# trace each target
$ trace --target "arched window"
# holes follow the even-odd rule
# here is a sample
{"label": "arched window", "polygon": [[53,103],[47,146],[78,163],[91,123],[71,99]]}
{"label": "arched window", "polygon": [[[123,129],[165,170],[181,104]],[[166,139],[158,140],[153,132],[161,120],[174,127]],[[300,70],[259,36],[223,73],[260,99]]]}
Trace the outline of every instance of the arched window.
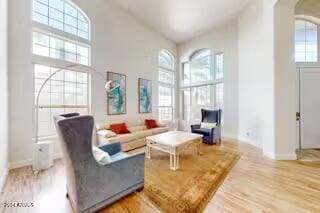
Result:
{"label": "arched window", "polygon": [[213,79],[212,72],[212,58],[211,51],[208,49],[200,49],[202,50],[195,51],[190,57],[189,62],[187,66],[189,66],[188,68],[184,70],[183,76],[184,84],[194,83],[212,80]]}
{"label": "arched window", "polygon": [[72,112],[78,112],[81,114],[89,114],[89,73],[85,71],[87,66],[90,66],[90,54],[91,50],[90,43],[90,22],[88,18],[78,7],[68,0],[32,0],[32,18],[33,22],[32,35],[32,48],[34,68],[34,100],[40,88],[40,87],[47,77],[60,67],[75,63],[86,66],[75,67],[70,70],[64,70],[55,75],[47,83],[40,96],[39,105],[39,140],[46,139],[55,135],[54,125],[52,120],[54,115]]}
{"label": "arched window", "polygon": [[158,112],[159,120],[166,121],[170,121],[173,119],[174,113],[173,107],[174,103],[174,83],[175,79],[174,76],[175,72],[174,67],[174,59],[172,55],[167,51],[163,50],[159,52],[159,66],[158,71],[159,75],[158,77],[159,85],[158,89],[159,93],[158,96],[159,100],[158,105]]}
{"label": "arched window", "polygon": [[318,30],[319,26],[316,24],[312,22],[307,21],[307,20],[306,20],[299,19],[295,20],[295,61],[298,62],[318,62],[318,48]]}
{"label": "arched window", "polygon": [[67,0],[33,0],[33,20],[37,22],[65,32],[85,39],[89,39],[89,20],[86,15],[71,2]]}
{"label": "arched window", "polygon": [[201,108],[213,109],[216,108],[223,108],[223,89],[224,57],[223,53],[218,53],[213,57],[210,49],[202,49],[196,51],[189,57],[189,61],[182,63],[182,71],[181,88],[183,115],[183,120],[192,121],[199,120],[201,117]]}

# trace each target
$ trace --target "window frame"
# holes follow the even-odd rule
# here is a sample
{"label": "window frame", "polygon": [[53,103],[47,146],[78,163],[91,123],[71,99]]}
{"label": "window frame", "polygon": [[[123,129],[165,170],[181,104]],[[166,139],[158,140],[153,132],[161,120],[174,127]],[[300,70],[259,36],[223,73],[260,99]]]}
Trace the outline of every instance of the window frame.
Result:
{"label": "window frame", "polygon": [[[157,77],[158,85],[158,107],[157,105],[158,111],[158,117],[160,121],[165,122],[169,122],[174,120],[175,114],[174,106],[175,104],[175,83],[176,79],[175,72],[175,60],[172,54],[167,50],[163,49],[164,50],[160,50],[158,56],[158,79]],[[171,106],[161,106],[160,103],[160,87],[170,88],[172,96],[171,97]],[[171,61],[172,66],[171,69],[160,65],[160,56],[162,52],[163,52],[168,55]],[[160,69],[164,70],[164,71],[172,73],[172,83],[167,83],[162,81],[161,82],[159,77],[160,73]],[[172,119],[166,120],[162,120],[160,114],[160,109],[162,108],[170,108],[171,114]]]}
{"label": "window frame", "polygon": [[[315,65],[320,63],[320,24],[313,20],[311,20],[305,17],[295,17],[294,22],[294,35],[295,37],[296,30],[296,26],[295,28],[296,22],[297,21],[299,20],[311,23],[317,26],[317,61],[315,62],[300,61],[296,61],[296,58],[294,57],[295,64],[298,65]],[[294,37],[294,55],[296,54],[296,47],[295,49],[296,41]]]}

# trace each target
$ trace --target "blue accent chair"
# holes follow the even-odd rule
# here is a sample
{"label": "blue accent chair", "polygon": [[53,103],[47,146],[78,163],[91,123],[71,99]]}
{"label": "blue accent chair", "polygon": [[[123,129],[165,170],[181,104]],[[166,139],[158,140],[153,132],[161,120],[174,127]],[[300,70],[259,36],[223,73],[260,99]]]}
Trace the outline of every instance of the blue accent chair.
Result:
{"label": "blue accent chair", "polygon": [[202,126],[200,124],[192,125],[191,124],[191,129],[192,133],[195,133],[203,135],[203,142],[210,145],[215,144],[221,144],[221,125],[222,111],[221,109],[217,110],[209,110],[201,109],[201,116],[202,114],[201,122],[210,123],[215,123],[218,125],[214,128],[210,129],[199,128]]}
{"label": "blue accent chair", "polygon": [[98,147],[108,153],[111,157],[112,162],[106,165],[99,164],[95,159],[92,152],[92,141],[94,129],[94,120],[92,116],[79,116],[79,114],[74,113],[54,117],[56,127],[59,137],[63,155],[66,170],[67,190],[67,196],[71,204],[73,211],[77,213],[88,212],[94,212],[107,206],[127,195],[133,192],[142,190],[144,186],[144,164],[145,154],[141,153],[132,155],[122,152],[120,143],[114,143]]}

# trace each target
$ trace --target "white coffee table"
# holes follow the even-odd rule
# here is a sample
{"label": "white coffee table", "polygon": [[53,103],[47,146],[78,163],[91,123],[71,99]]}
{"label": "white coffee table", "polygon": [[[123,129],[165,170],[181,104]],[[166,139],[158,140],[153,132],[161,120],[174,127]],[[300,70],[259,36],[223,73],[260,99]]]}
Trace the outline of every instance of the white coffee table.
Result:
{"label": "white coffee table", "polygon": [[179,169],[179,153],[182,149],[188,145],[195,145],[195,146],[197,153],[201,155],[200,147],[202,143],[202,135],[198,134],[180,131],[168,131],[170,132],[163,133],[156,135],[150,136],[146,138],[147,142],[147,146],[146,157],[150,159],[151,159],[151,148],[170,154],[170,169],[175,170]]}

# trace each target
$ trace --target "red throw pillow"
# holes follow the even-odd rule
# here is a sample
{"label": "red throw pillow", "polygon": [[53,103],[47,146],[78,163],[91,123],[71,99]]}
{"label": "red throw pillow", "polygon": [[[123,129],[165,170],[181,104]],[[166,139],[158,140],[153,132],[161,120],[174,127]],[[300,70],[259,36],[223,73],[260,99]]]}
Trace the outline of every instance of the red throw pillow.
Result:
{"label": "red throw pillow", "polygon": [[152,119],[146,119],[145,121],[145,125],[146,125],[148,129],[156,128],[159,127],[157,124],[156,120]]}
{"label": "red throw pillow", "polygon": [[125,123],[118,123],[116,124],[111,124],[110,126],[112,131],[116,133],[117,134],[126,134],[131,132],[127,129],[127,128]]}

